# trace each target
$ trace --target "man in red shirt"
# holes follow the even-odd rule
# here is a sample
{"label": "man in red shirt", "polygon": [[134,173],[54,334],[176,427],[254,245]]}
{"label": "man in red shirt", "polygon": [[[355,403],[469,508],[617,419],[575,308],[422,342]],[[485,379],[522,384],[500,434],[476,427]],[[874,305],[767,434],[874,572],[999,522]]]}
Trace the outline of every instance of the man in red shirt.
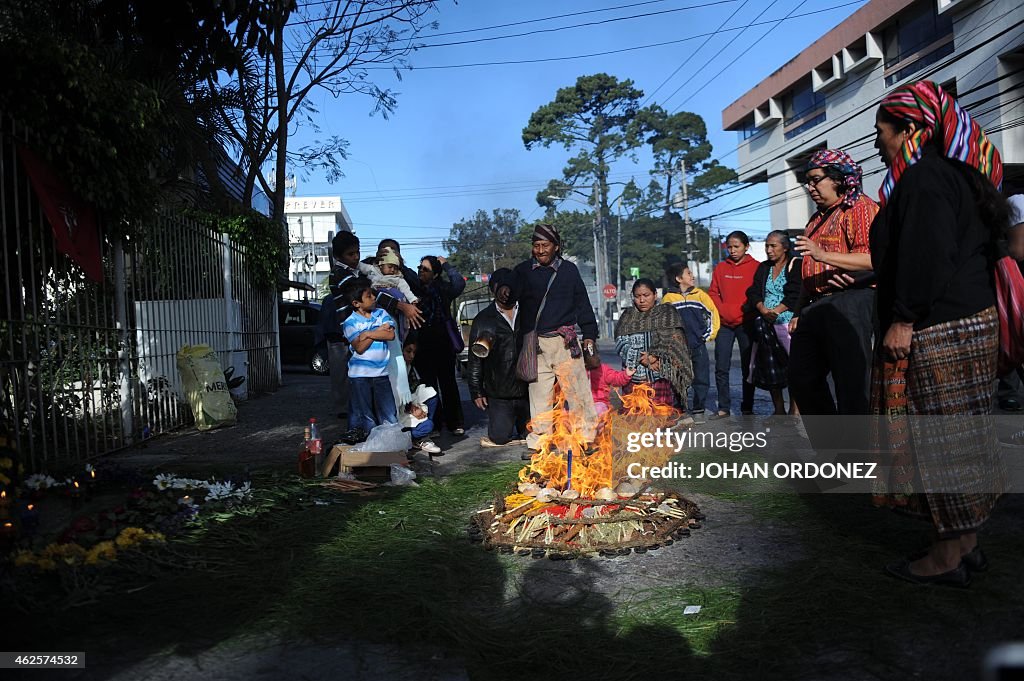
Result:
{"label": "man in red shirt", "polygon": [[726,247],[730,256],[715,267],[708,293],[719,312],[721,322],[715,342],[715,369],[718,404],[717,417],[729,416],[731,404],[729,377],[734,339],[739,347],[741,368],[743,377],[741,407],[741,414],[748,415],[753,413],[754,385],[747,380],[751,355],[751,340],[744,324],[743,304],[747,301],[746,291],[753,283],[754,275],[760,262],[748,254],[749,239],[743,231],[734,231],[726,237]]}

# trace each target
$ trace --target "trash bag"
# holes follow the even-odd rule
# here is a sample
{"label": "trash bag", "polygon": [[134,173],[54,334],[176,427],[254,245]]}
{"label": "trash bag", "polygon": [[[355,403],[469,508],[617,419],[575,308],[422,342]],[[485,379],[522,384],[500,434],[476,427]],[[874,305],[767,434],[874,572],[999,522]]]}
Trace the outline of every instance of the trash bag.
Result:
{"label": "trash bag", "polygon": [[412,443],[410,433],[403,432],[401,424],[384,424],[375,427],[371,430],[365,442],[353,446],[352,451],[370,452],[403,452],[411,449]]}
{"label": "trash bag", "polygon": [[237,411],[230,394],[227,381],[216,354],[209,345],[186,346],[179,350],[176,356],[177,365],[186,398],[192,409],[197,429],[203,431],[236,423]]}

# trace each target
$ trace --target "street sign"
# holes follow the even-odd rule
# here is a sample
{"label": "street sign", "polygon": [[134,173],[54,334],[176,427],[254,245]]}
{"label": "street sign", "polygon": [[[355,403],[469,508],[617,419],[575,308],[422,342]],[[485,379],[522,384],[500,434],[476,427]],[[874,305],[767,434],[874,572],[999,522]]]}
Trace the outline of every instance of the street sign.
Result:
{"label": "street sign", "polygon": [[639,267],[630,267],[630,276],[634,278],[639,278],[640,276],[640,271]]}
{"label": "street sign", "polygon": [[606,299],[610,300],[614,300],[617,296],[617,289],[615,285],[611,284],[606,284],[603,288],[603,294]]}

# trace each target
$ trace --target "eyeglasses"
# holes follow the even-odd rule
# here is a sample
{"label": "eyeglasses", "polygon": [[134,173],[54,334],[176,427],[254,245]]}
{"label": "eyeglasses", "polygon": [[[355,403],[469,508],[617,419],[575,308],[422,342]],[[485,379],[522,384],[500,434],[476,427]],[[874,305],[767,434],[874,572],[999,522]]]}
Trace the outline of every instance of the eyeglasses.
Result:
{"label": "eyeglasses", "polygon": [[815,177],[808,176],[805,178],[804,185],[811,187],[815,187],[823,180],[828,176],[823,174],[823,175]]}

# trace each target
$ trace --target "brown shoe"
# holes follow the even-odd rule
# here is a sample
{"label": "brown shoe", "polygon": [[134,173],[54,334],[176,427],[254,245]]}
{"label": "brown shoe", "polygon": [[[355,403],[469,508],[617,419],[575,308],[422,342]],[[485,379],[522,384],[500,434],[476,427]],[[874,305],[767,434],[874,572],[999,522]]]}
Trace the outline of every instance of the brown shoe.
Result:
{"label": "brown shoe", "polygon": [[507,445],[495,443],[488,437],[482,437],[480,440],[480,445],[483,447],[503,447]]}

